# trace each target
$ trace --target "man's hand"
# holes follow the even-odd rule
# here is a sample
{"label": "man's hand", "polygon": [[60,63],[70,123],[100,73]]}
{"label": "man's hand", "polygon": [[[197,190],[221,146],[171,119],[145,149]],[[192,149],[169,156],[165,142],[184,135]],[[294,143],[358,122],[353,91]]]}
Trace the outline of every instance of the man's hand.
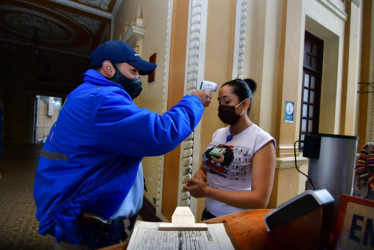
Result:
{"label": "man's hand", "polygon": [[198,97],[201,101],[204,107],[208,107],[211,101],[211,93],[209,91],[205,90],[200,90],[196,91],[190,94],[193,95],[194,95]]}

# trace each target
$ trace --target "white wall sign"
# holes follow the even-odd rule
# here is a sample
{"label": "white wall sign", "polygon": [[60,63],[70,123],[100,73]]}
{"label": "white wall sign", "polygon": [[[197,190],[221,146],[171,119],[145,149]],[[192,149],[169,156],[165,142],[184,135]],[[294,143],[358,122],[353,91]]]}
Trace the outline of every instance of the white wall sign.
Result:
{"label": "white wall sign", "polygon": [[294,113],[294,102],[288,101],[286,101],[285,112],[285,122],[288,123],[293,123]]}

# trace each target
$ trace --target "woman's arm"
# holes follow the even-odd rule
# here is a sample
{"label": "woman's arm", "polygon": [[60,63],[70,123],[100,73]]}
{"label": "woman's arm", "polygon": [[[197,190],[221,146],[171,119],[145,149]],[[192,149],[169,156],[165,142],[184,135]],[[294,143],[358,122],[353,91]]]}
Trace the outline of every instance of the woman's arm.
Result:
{"label": "woman's arm", "polygon": [[189,181],[188,185],[184,188],[191,193],[191,195],[197,198],[202,197],[208,197],[235,207],[249,209],[264,208],[267,206],[270,196],[272,190],[276,163],[275,148],[273,142],[269,142],[263,147],[255,153],[252,164],[252,191],[239,191],[223,190],[212,188],[207,184],[209,183],[194,178]]}
{"label": "woman's arm", "polygon": [[202,163],[200,166],[200,167],[193,177],[187,182],[186,186],[189,186],[190,180],[194,179],[196,180],[200,180],[204,182],[208,181],[207,180],[206,170],[204,166],[203,165]]}
{"label": "woman's arm", "polygon": [[204,181],[207,181],[207,176],[205,166],[204,168],[203,164],[201,164],[199,169],[195,174],[193,178]]}
{"label": "woman's arm", "polygon": [[374,191],[374,183],[370,183],[369,185],[372,191],[373,193]]}

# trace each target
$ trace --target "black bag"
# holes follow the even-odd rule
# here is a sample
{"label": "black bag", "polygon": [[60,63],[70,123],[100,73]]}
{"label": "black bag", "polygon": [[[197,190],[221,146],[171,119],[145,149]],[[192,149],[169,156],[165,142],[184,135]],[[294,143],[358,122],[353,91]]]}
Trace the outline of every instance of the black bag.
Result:
{"label": "black bag", "polygon": [[92,249],[96,249],[101,248],[120,243],[121,241],[128,240],[135,223],[137,215],[134,215],[127,218],[123,217],[119,218],[115,220],[107,220],[97,215],[90,213],[83,213],[82,220],[82,225],[84,229],[85,235],[85,243]]}
{"label": "black bag", "polygon": [[101,248],[120,243],[120,241],[126,239],[128,236],[125,231],[123,222],[121,221],[112,221],[111,225],[100,227],[95,228],[92,230],[90,230],[90,233],[86,240],[88,245],[91,249],[96,249]]}

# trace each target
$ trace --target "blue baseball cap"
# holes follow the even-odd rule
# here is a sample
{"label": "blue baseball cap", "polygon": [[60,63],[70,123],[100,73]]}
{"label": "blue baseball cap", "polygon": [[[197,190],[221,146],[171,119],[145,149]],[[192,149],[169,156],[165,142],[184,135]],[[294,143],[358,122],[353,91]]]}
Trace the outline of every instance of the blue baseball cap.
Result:
{"label": "blue baseball cap", "polygon": [[153,72],[157,66],[156,64],[145,61],[140,57],[130,45],[122,41],[108,41],[103,43],[93,50],[90,55],[90,60],[91,58],[93,68],[101,67],[103,61],[107,60],[114,64],[125,62],[139,69],[139,74],[143,75],[147,75]]}

